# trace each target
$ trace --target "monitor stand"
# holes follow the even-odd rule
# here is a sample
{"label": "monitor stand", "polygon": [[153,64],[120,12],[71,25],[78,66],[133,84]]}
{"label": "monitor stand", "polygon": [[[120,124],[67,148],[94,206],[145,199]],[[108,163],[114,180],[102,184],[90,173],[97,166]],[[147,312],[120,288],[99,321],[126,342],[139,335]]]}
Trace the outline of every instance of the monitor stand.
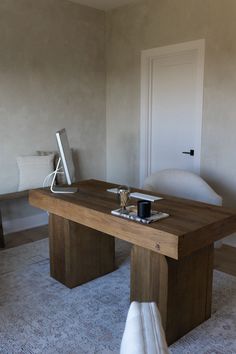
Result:
{"label": "monitor stand", "polygon": [[55,185],[55,181],[56,177],[59,172],[59,167],[61,160],[61,158],[59,158],[58,161],[54,174],[50,188],[51,192],[60,194],[59,193],[63,194],[74,193],[78,192],[78,187],[74,187],[69,185],[65,186],[59,186]]}
{"label": "monitor stand", "polygon": [[77,187],[67,186],[52,186],[51,189],[52,193],[74,193],[78,192],[79,189]]}

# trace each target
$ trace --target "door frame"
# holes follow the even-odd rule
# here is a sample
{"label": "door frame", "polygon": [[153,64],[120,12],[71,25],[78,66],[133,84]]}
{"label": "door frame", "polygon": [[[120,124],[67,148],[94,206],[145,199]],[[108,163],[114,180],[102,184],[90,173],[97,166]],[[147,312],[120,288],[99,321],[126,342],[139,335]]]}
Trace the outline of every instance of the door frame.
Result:
{"label": "door frame", "polygon": [[205,39],[201,39],[192,41],[145,50],[141,51],[141,98],[140,103],[141,105],[140,110],[141,114],[140,119],[140,177],[139,181],[140,187],[142,187],[145,179],[151,172],[151,129],[152,85],[153,62],[157,57],[170,54],[175,54],[187,51],[196,50],[197,58],[197,94],[196,101],[198,126],[197,131],[197,143],[195,156],[196,170],[200,175],[201,144],[202,121],[203,101],[204,64],[205,54]]}

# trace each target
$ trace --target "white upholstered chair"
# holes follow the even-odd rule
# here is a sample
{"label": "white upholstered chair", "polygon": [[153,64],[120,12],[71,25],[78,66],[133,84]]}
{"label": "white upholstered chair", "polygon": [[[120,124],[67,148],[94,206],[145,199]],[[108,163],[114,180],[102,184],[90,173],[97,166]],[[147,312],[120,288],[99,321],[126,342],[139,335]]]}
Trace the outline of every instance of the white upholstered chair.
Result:
{"label": "white upholstered chair", "polygon": [[130,306],[127,318],[124,332],[121,345],[120,354],[169,354],[159,312],[155,303],[153,302],[146,303],[132,302]]}
{"label": "white upholstered chair", "polygon": [[[178,169],[167,169],[155,173],[148,177],[146,179],[144,183],[144,189],[178,197],[203,202],[210,204],[221,206],[222,204],[222,197],[215,192],[201,177],[189,171]],[[222,241],[215,242],[215,247],[219,247],[222,245]]]}
{"label": "white upholstered chair", "polygon": [[155,173],[148,177],[146,179],[144,183],[144,189],[146,189],[164,194],[171,195],[177,197],[184,198],[207,203],[215,205],[222,205],[222,197],[217,194],[201,177],[189,171],[178,169],[167,169]]}

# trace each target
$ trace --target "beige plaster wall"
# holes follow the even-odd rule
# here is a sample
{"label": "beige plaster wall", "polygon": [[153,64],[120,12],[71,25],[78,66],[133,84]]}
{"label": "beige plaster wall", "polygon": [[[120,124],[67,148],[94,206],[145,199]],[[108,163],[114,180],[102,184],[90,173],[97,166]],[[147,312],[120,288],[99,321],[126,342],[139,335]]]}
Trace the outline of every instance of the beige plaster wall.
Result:
{"label": "beige plaster wall", "polygon": [[104,179],[105,175],[106,124],[105,109],[105,54],[104,50],[105,30],[105,18],[104,12],[83,6],[64,0],[1,0],[0,5],[0,144],[1,148],[0,161],[0,194],[17,190],[18,176],[16,156],[34,154],[36,150],[56,150],[55,130],[66,127],[71,146],[79,152],[79,178],[86,178],[94,177]]}
{"label": "beige plaster wall", "polygon": [[223,197],[226,205],[236,206],[236,100],[235,96],[236,90],[236,0],[148,0],[137,4],[111,11],[107,15],[107,116],[107,179],[138,186],[139,166],[139,130],[140,108],[140,56],[141,50],[203,38],[206,39],[203,124],[202,139],[201,174]]}

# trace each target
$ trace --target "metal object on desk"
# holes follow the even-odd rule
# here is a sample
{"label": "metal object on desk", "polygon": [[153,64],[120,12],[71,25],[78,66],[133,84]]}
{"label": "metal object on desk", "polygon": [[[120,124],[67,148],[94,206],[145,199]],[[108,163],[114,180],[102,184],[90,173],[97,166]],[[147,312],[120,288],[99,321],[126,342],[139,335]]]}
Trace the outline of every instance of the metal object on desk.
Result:
{"label": "metal object on desk", "polygon": [[126,208],[129,198],[130,192],[130,188],[127,186],[123,185],[118,188],[119,191],[120,201],[121,212],[125,214],[127,213],[127,209]]}

